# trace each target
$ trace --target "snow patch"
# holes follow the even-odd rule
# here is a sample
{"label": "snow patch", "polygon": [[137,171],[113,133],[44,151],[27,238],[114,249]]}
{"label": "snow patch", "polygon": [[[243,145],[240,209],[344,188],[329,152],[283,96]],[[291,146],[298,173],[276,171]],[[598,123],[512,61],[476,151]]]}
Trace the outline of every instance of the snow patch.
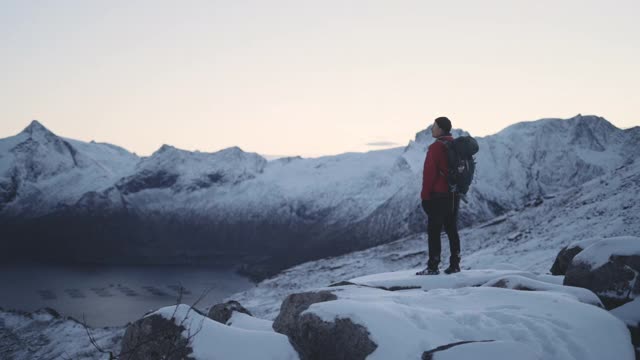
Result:
{"label": "snow patch", "polygon": [[617,317],[623,321],[629,326],[640,327],[640,297],[634,299],[634,300],[616,308],[611,310],[610,312]]}
{"label": "snow patch", "polygon": [[609,238],[599,241],[593,243],[581,252],[576,255],[573,260],[573,264],[580,263],[588,264],[593,269],[598,268],[607,263],[610,259],[612,255],[623,256],[640,256],[640,238],[633,236],[622,236]]}
{"label": "snow patch", "polygon": [[257,318],[237,311],[234,311],[231,317],[226,324],[229,326],[247,330],[254,330],[261,331],[274,332],[272,327],[273,321],[266,320]]}
{"label": "snow patch", "polygon": [[185,326],[183,337],[193,336],[191,346],[193,350],[192,356],[198,359],[226,359],[230,360],[257,359],[288,360],[298,359],[298,355],[289,342],[287,336],[270,331],[249,330],[221,324],[195,311],[185,304],[175,306],[168,306],[148,314],[145,316],[158,315],[179,325]]}

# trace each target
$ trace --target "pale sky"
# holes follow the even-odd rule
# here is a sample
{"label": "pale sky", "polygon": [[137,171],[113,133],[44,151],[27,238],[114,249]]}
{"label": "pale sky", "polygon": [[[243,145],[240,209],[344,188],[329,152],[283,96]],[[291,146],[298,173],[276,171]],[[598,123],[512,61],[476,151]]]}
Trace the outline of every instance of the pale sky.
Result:
{"label": "pale sky", "polygon": [[621,129],[640,125],[640,1],[569,0],[369,1],[292,1],[244,0],[214,1],[102,0],[62,1],[0,0],[0,138],[15,135],[35,118],[59,135],[86,141],[110,142],[142,155],[149,155],[165,143],[187,150],[214,151],[233,146],[262,154],[316,156],[404,145],[438,116],[448,116],[455,126],[478,136],[492,134],[513,123],[548,117],[569,118],[579,113],[603,116]]}

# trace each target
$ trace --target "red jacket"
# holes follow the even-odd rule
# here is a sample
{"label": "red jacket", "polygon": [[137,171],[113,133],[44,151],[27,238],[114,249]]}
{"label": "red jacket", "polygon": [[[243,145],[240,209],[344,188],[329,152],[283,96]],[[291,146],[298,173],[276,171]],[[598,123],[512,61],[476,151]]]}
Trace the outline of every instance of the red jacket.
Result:
{"label": "red jacket", "polygon": [[449,191],[447,182],[448,168],[448,163],[445,143],[437,140],[453,141],[453,136],[446,135],[438,138],[434,143],[429,146],[424,164],[423,175],[423,182],[421,194],[421,200],[431,200],[431,192],[437,192],[446,193]]}

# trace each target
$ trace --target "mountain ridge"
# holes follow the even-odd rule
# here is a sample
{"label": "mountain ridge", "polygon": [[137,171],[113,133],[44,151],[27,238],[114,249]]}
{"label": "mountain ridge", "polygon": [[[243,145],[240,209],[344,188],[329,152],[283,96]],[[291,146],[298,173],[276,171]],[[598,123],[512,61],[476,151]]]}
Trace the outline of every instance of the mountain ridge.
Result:
{"label": "mountain ridge", "polygon": [[[38,248],[54,234],[56,246],[48,245],[48,249],[67,258],[118,259],[167,261],[167,257],[176,257],[178,262],[226,251],[273,263],[279,268],[315,258],[335,255],[384,243],[425,230],[425,220],[419,206],[422,166],[430,132],[428,128],[421,131],[404,147],[307,159],[302,158],[268,161],[262,156],[233,147],[210,153],[186,151],[165,144],[149,157],[139,157],[121,148],[89,143],[66,141],[75,149],[79,164],[87,166],[89,177],[75,170],[67,171],[69,176],[53,174],[46,181],[32,182],[10,173],[0,172],[0,217],[13,230],[2,235],[17,237]],[[620,130],[601,117],[581,115],[567,120],[551,119],[515,124],[496,134],[477,138],[480,146],[477,177],[460,216],[461,225],[466,226],[487,220],[539,198],[585,182],[610,171],[640,154],[638,132],[632,129]],[[0,165],[8,163],[2,151],[8,138],[0,140]],[[32,131],[47,129],[38,122],[31,122]],[[256,272],[269,273],[270,264]],[[14,224],[27,223],[38,231]],[[26,221],[34,213],[41,220]],[[102,244],[93,250],[87,242]],[[467,134],[461,130],[453,130],[457,136]],[[49,164],[62,160],[51,158]],[[129,231],[115,230],[126,226]]]}

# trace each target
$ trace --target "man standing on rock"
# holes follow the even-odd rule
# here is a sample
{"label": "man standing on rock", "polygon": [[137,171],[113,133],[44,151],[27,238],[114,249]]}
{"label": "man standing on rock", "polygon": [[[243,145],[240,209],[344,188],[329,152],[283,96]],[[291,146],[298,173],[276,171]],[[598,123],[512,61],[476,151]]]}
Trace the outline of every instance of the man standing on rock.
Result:
{"label": "man standing on rock", "polygon": [[422,207],[428,218],[428,240],[429,256],[426,269],[416,273],[416,275],[438,275],[441,252],[441,233],[443,225],[448,237],[451,252],[449,267],[444,270],[446,274],[456,273],[460,271],[460,241],[457,229],[457,220],[460,198],[458,193],[449,191],[449,186],[447,178],[449,169],[446,143],[454,140],[450,133],[452,127],[451,122],[447,117],[438,117],[434,122],[431,130],[433,138],[438,139],[429,146],[424,164],[422,189],[421,193]]}

